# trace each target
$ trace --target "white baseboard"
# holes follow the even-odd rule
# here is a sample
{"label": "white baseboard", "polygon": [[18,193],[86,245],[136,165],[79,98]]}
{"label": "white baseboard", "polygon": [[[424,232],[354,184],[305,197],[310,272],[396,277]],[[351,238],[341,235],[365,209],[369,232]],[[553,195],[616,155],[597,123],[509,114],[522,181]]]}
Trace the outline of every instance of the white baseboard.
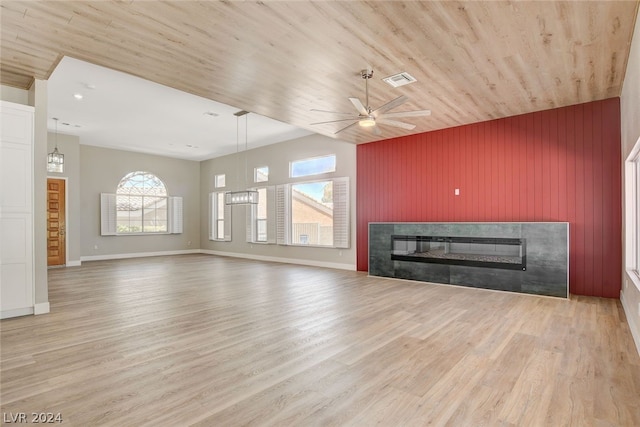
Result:
{"label": "white baseboard", "polygon": [[122,259],[143,257],[164,256],[173,255],[192,254],[201,253],[201,251],[197,249],[191,250],[162,251],[154,252],[127,253],[119,254],[109,254],[103,255],[85,256],[81,256],[80,262],[89,261],[96,261],[107,260]]}
{"label": "white baseboard", "polygon": [[69,267],[81,266],[81,260],[73,260],[75,261],[70,261],[66,262],[65,266],[68,267]]}
{"label": "white baseboard", "polygon": [[36,315],[45,314],[50,312],[50,305],[49,301],[44,303],[36,303],[34,306],[33,314]]}
{"label": "white baseboard", "polygon": [[638,354],[640,354],[640,325],[636,324],[635,318],[639,317],[634,314],[633,306],[632,308],[627,300],[626,300],[624,292],[621,289],[620,298],[625,313],[630,330],[638,351]]}
{"label": "white baseboard", "polygon": [[34,314],[34,310],[33,307],[26,307],[28,308],[23,308],[8,310],[0,311],[0,319],[3,319],[15,317],[30,315]]}
{"label": "white baseboard", "polygon": [[239,253],[208,250],[201,250],[198,252],[205,254],[231,257],[255,260],[264,261],[285,263],[302,265],[347,270],[355,271],[357,267],[353,264],[348,264],[327,262],[304,259],[298,259],[275,257],[258,255]]}

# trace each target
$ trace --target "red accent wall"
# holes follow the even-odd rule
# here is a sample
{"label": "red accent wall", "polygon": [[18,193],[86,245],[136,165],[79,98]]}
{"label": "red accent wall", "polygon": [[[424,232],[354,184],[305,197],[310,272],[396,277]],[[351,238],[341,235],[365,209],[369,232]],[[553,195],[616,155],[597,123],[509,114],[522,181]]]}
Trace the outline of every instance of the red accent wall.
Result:
{"label": "red accent wall", "polygon": [[[570,293],[575,294],[618,298],[621,287],[622,249],[620,107],[619,97],[604,100],[365,144],[357,146],[357,269],[363,271],[368,270],[368,222],[495,222],[559,221],[570,223]],[[460,188],[460,196],[454,196],[454,188]]]}

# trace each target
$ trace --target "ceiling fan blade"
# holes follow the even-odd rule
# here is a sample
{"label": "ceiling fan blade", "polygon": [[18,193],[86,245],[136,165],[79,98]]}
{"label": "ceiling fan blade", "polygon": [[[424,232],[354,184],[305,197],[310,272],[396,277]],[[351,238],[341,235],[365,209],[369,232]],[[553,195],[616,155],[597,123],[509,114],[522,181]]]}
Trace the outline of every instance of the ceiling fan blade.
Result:
{"label": "ceiling fan blade", "polygon": [[408,97],[402,95],[385,104],[373,111],[372,112],[373,115],[377,117],[379,115],[399,106],[407,101],[408,101]]}
{"label": "ceiling fan blade", "polygon": [[347,121],[356,121],[358,120],[357,116],[356,118],[350,118],[342,119],[327,121],[311,123],[308,125],[316,125],[333,123]]}
{"label": "ceiling fan blade", "polygon": [[345,127],[340,129],[333,133],[336,134],[345,130],[349,128],[358,124],[357,120],[356,122],[353,123]]}
{"label": "ceiling fan blade", "polygon": [[312,109],[309,111],[313,112],[317,112],[335,114],[346,115],[353,116],[353,114],[352,112],[350,113],[334,111],[324,110],[316,109]]}
{"label": "ceiling fan blade", "polygon": [[413,130],[416,126],[413,124],[406,123],[394,120],[390,120],[385,118],[378,118],[377,120],[376,118],[376,123],[392,126],[409,130]]}
{"label": "ceiling fan blade", "polygon": [[368,111],[358,98],[356,98],[350,97],[349,99],[361,115],[368,115],[369,113]]}
{"label": "ceiling fan blade", "polygon": [[431,115],[431,110],[415,110],[413,111],[396,112],[390,113],[386,113],[378,115],[378,118],[391,118],[410,117],[414,117],[427,116]]}

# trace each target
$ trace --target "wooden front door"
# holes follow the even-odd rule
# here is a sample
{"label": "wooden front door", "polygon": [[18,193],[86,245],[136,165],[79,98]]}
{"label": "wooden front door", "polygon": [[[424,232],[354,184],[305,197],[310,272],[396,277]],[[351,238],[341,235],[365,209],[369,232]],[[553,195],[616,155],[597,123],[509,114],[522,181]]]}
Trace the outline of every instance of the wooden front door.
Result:
{"label": "wooden front door", "polygon": [[66,242],[65,237],[66,233],[65,208],[65,180],[61,179],[53,179],[49,178],[47,181],[47,214],[48,218],[47,225],[47,256],[48,266],[61,266],[66,264]]}

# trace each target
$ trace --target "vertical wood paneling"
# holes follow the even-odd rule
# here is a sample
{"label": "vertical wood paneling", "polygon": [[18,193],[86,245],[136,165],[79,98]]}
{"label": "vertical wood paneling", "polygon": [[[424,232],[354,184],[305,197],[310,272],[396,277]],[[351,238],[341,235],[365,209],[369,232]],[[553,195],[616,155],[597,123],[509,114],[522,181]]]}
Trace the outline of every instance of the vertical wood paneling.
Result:
{"label": "vertical wood paneling", "polygon": [[[357,253],[359,270],[366,271],[368,267],[368,222],[387,221],[566,221],[570,223],[570,289],[573,294],[618,297],[621,284],[621,204],[620,115],[619,98],[589,103],[361,145],[357,146]],[[454,196],[454,188],[460,188],[460,196]]]}

